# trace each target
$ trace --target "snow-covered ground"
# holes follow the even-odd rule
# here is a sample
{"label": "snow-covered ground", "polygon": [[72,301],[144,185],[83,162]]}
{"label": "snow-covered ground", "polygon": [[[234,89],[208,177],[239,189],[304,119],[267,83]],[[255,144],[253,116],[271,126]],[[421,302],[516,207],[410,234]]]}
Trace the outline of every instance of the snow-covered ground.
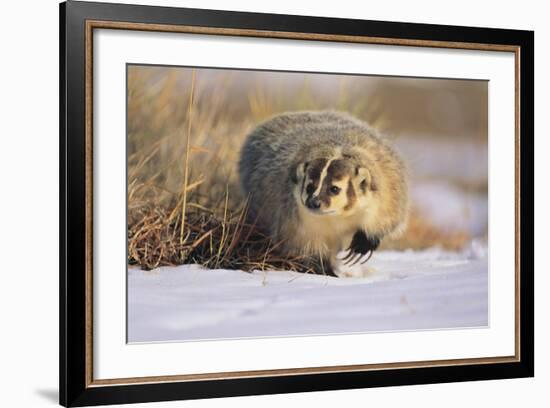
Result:
{"label": "snow-covered ground", "polygon": [[488,222],[488,199],[487,194],[473,192],[463,191],[449,183],[440,181],[436,182],[432,181],[428,183],[417,182],[411,189],[411,199],[419,213],[432,223],[435,226],[440,228],[445,231],[464,231],[475,237],[483,236],[487,230]]}
{"label": "snow-covered ground", "polygon": [[208,270],[195,265],[160,268],[149,272],[130,267],[128,274],[128,342],[173,341],[271,336],[287,336],[360,332],[478,327],[488,325],[488,264],[485,244],[474,241],[470,247],[459,253],[432,249],[413,252],[377,251],[368,264],[346,271],[353,277],[337,278],[280,271],[257,272],[250,273],[232,270]]}

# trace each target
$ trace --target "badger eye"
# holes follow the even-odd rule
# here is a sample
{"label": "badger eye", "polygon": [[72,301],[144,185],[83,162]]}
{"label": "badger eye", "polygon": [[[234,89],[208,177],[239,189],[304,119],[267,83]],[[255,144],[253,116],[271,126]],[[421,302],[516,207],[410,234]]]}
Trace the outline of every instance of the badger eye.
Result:
{"label": "badger eye", "polygon": [[336,195],[340,193],[341,189],[338,187],[333,185],[333,186],[330,187],[330,192],[332,195]]}
{"label": "badger eye", "polygon": [[313,193],[314,189],[313,183],[311,183],[307,185],[306,189],[306,193],[309,194]]}

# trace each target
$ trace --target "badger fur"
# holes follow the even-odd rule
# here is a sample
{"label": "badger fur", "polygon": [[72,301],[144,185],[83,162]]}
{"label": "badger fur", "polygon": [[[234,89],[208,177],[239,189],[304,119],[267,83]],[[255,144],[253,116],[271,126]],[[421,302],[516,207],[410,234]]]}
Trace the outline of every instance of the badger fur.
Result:
{"label": "badger fur", "polygon": [[399,233],[405,226],[408,210],[408,191],[406,173],[403,162],[391,147],[365,123],[347,114],[330,111],[283,113],[262,123],[249,134],[241,151],[239,169],[242,188],[249,201],[249,216],[277,242],[284,253],[318,261],[322,268],[317,272],[336,275],[336,255],[343,250],[347,250],[344,261],[351,264],[368,260],[384,236]]}

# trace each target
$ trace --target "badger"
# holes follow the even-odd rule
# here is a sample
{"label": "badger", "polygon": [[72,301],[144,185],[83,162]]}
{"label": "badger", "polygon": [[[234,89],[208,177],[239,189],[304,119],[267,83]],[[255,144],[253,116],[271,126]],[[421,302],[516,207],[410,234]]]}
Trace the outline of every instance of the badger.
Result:
{"label": "badger", "polygon": [[[248,201],[250,219],[266,232],[284,254],[314,261],[318,266],[316,272],[340,277],[338,264],[352,265],[368,261],[385,236],[398,234],[405,228],[408,212],[408,189],[405,165],[393,148],[366,123],[344,113],[329,111],[307,111],[280,114],[258,125],[246,138],[240,154],[239,173],[242,190]],[[341,259],[337,257],[341,251],[346,251]]]}

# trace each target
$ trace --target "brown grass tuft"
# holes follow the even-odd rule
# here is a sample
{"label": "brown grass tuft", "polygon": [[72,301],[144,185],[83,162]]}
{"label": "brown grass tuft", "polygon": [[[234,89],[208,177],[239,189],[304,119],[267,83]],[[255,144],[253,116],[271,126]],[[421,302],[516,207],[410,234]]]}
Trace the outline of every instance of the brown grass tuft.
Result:
{"label": "brown grass tuft", "polygon": [[402,236],[396,239],[386,239],[382,242],[381,249],[393,249],[400,250],[409,249],[418,250],[437,246],[447,250],[452,250],[454,251],[462,249],[472,238],[468,232],[458,230],[446,230],[436,226],[430,222],[417,211],[413,210],[410,215],[407,227]]}
{"label": "brown grass tuft", "polygon": [[[171,212],[160,206],[146,205],[132,212],[132,217],[129,221],[128,236],[128,263],[140,266],[144,269],[153,269],[160,266],[170,266],[191,263],[195,263],[211,269],[223,268],[227,269],[256,270],[277,269],[310,272],[320,270],[320,266],[298,257],[291,258],[279,255],[277,249],[281,243],[274,243],[252,224],[246,222],[247,205],[237,210],[228,208],[228,199],[226,199],[222,214],[190,204],[183,219],[177,205]],[[183,239],[179,238],[183,230]]]}

